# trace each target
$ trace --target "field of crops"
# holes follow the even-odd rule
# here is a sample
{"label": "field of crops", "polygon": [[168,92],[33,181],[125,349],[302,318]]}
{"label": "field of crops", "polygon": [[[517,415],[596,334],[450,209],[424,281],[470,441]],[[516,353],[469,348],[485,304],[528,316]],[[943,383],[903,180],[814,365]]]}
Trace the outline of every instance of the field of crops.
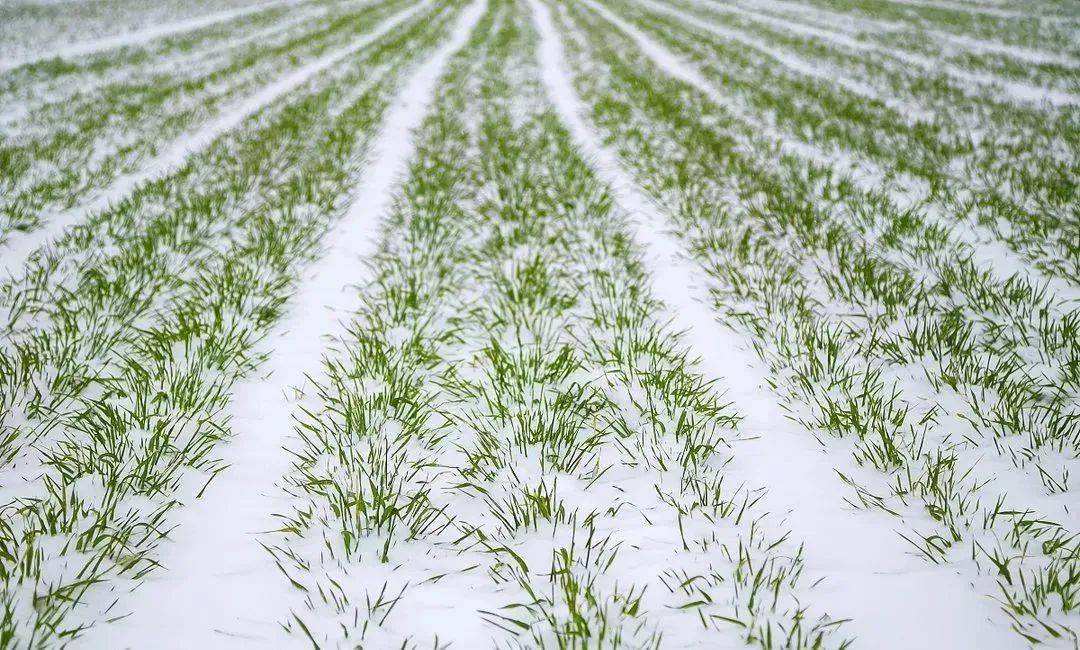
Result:
{"label": "field of crops", "polygon": [[0,648],[780,648],[989,649],[1080,646],[1080,1],[1063,0],[0,0]]}

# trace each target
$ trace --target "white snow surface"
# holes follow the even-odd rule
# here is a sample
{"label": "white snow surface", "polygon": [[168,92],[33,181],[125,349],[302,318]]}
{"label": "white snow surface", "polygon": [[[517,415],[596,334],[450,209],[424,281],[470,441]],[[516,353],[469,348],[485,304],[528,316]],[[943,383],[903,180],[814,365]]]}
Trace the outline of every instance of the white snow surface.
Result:
{"label": "white snow surface", "polygon": [[[744,2],[734,2],[741,7],[768,11],[790,16],[796,14],[807,20],[824,24],[849,34],[897,32],[911,30],[939,39],[946,40],[958,46],[976,53],[994,53],[1035,64],[1054,63],[1072,67],[1080,66],[1080,61],[1066,53],[1031,48],[998,41],[977,38],[940,29],[931,28],[925,25],[879,19],[834,11],[792,0],[755,0],[749,8]],[[714,2],[713,7],[721,6]]]}
{"label": "white snow surface", "polygon": [[1029,11],[1019,11],[950,0],[888,0],[896,4],[924,7],[936,9],[947,9],[959,12],[988,15],[1003,18],[1035,18],[1046,21],[1059,21],[1064,19],[1060,16],[1042,15],[1034,14]]}
{"label": "white snow surface", "polygon": [[269,0],[263,2],[160,25],[137,31],[119,34],[102,38],[51,47],[21,58],[16,57],[0,62],[0,72],[49,59],[56,58],[70,59],[128,46],[143,44],[161,38],[198,29],[255,13],[274,7],[300,4],[305,0]]}
{"label": "white snow surface", "polygon": [[910,107],[899,103],[890,97],[884,96],[874,88],[858,80],[847,77],[834,68],[826,67],[781,49],[773,47],[763,40],[741,31],[699,18],[660,2],[649,0],[641,0],[640,4],[652,10],[675,17],[686,24],[703,29],[756,50],[770,57],[797,74],[824,80],[848,90],[855,94],[882,102],[891,107],[909,111]]}
{"label": "white snow surface", "polygon": [[563,58],[561,41],[552,24],[548,8],[538,0],[530,0],[542,39],[541,65],[550,96],[579,146],[594,163],[597,172],[611,187],[621,208],[631,215],[636,243],[644,251],[654,293],[665,303],[673,326],[684,332],[686,344],[700,355],[699,368],[708,378],[718,380],[728,396],[745,417],[742,426],[756,438],[737,444],[731,476],[752,485],[768,485],[767,503],[776,513],[785,514],[796,538],[805,543],[808,569],[815,577],[829,577],[814,592],[814,606],[837,618],[852,617],[844,629],[866,647],[903,649],[939,647],[990,648],[1021,648],[1020,638],[989,622],[998,610],[993,602],[976,594],[970,584],[977,576],[965,576],[954,568],[931,567],[911,554],[910,548],[892,528],[896,523],[885,515],[856,510],[844,504],[847,491],[834,471],[851,464],[845,451],[821,448],[808,433],[787,419],[764,384],[766,372],[740,337],[715,321],[715,313],[700,300],[702,272],[682,255],[683,246],[668,232],[670,226],[657,206],[640,190],[585,120]]}
{"label": "white snow surface", "polygon": [[1080,104],[1080,95],[1058,89],[1046,88],[983,72],[973,71],[930,57],[897,49],[891,46],[860,39],[837,30],[818,27],[787,19],[763,12],[733,5],[713,3],[699,3],[713,11],[741,15],[771,27],[814,38],[858,52],[868,52],[895,58],[904,63],[926,70],[943,72],[956,79],[977,86],[989,87],[997,90],[1015,102],[1055,106]]}
{"label": "white snow surface", "polygon": [[424,0],[396,14],[362,37],[355,40],[349,46],[330,53],[277,79],[251,95],[222,110],[217,117],[163,147],[163,152],[150,160],[135,172],[118,177],[105,189],[87,202],[65,211],[50,215],[42,228],[20,235],[13,234],[5,246],[0,246],[0,278],[16,274],[35,251],[62,236],[69,227],[86,219],[90,214],[103,210],[132,193],[142,184],[163,177],[181,167],[187,158],[207,147],[218,137],[240,125],[244,120],[296,88],[387,34],[420,10],[431,4],[431,0]]}
{"label": "white snow surface", "polygon": [[[838,149],[827,151],[813,143],[783,132],[767,123],[712,83],[694,63],[687,61],[650,37],[637,27],[594,0],[581,0],[582,4],[588,7],[628,36],[635,42],[643,54],[674,78],[695,88],[715,103],[750,125],[765,138],[775,141],[783,152],[843,172],[862,189],[869,191],[887,188],[889,197],[903,209],[921,204],[928,191],[923,180],[899,174],[899,183],[888,184],[886,170],[856,150]],[[971,248],[976,264],[1006,277],[1014,273],[1025,275],[1034,282],[1048,286],[1057,295],[1069,302],[1080,300],[1080,291],[1061,280],[1048,276],[1026,262],[977,223],[968,221],[965,227],[952,228],[953,236]],[[640,0],[642,4],[673,15],[690,24],[725,35],[728,30],[652,0]],[[797,73],[812,74],[800,65],[781,58],[779,53],[765,49],[782,63]],[[917,115],[918,109],[901,105],[899,110],[910,116]],[[927,215],[933,219],[940,214],[932,209]],[[839,74],[831,81],[843,85]],[[753,39],[749,38],[744,44],[752,47]],[[942,225],[948,227],[948,223],[941,217]],[[827,72],[821,77],[829,78]],[[877,99],[886,100],[878,94]]]}
{"label": "white snow surface", "polygon": [[297,643],[278,633],[277,622],[287,616],[294,593],[258,540],[260,534],[278,525],[271,515],[289,503],[275,483],[287,472],[290,459],[282,447],[292,432],[293,403],[309,384],[308,376],[320,374],[326,340],[344,333],[345,324],[360,305],[360,294],[355,285],[364,279],[363,259],[375,250],[381,220],[392,204],[393,192],[414,150],[411,134],[428,111],[436,84],[451,56],[463,46],[485,8],[478,2],[462,13],[451,37],[415,71],[392,105],[370,153],[371,162],[354,192],[348,210],[325,237],[329,250],[305,272],[285,318],[264,341],[265,349],[274,351],[256,376],[237,387],[230,415],[234,437],[222,451],[230,467],[212,482],[203,495],[177,512],[177,530],[159,558],[165,570],[147,579],[134,593],[140,605],[130,617],[92,629],[83,640],[87,646],[117,648],[205,648],[272,645],[276,647]]}

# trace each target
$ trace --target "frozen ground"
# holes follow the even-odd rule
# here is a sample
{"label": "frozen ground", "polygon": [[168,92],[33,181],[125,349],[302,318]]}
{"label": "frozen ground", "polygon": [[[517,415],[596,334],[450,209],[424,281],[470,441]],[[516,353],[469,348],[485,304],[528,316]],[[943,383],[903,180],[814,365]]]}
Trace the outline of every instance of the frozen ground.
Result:
{"label": "frozen ground", "polygon": [[577,0],[13,1],[0,3],[0,621],[0,647],[727,648],[1076,648],[1080,642],[1080,199],[1080,7],[1069,0]]}

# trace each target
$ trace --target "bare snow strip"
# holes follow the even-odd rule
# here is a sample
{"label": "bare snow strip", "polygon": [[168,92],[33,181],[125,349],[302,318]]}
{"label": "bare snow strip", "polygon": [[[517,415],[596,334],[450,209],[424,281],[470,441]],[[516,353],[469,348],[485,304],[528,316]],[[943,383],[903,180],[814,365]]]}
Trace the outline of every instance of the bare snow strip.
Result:
{"label": "bare snow strip", "polygon": [[60,46],[38,52],[28,57],[0,62],[0,72],[57,57],[68,59],[92,54],[112,49],[145,43],[171,35],[187,32],[255,13],[280,5],[296,5],[304,0],[270,0],[240,8],[222,11],[199,17],[156,26],[143,30]]}
{"label": "bare snow strip", "polygon": [[136,592],[142,606],[128,618],[95,631],[104,647],[208,648],[233,647],[240,641],[268,642],[295,593],[261,545],[257,536],[279,524],[271,517],[275,508],[286,509],[288,502],[275,483],[287,472],[290,459],[282,446],[292,431],[292,398],[309,386],[309,375],[320,373],[325,341],[344,334],[345,325],[362,304],[355,285],[363,279],[361,260],[374,252],[381,219],[391,206],[393,191],[415,149],[411,133],[419,125],[433,100],[435,86],[450,58],[463,46],[485,8],[477,2],[461,15],[450,39],[425,61],[398,95],[370,152],[371,163],[353,194],[349,209],[326,235],[328,250],[320,260],[308,268],[285,320],[265,339],[266,350],[274,350],[258,376],[238,385],[229,414],[235,437],[222,451],[230,467],[212,482],[202,497],[178,512],[174,542],[165,547],[160,561],[167,570],[148,579]]}
{"label": "bare snow strip", "polygon": [[549,95],[578,145],[594,163],[598,175],[610,186],[621,209],[630,215],[635,237],[653,281],[651,289],[666,306],[672,325],[683,331],[687,346],[701,355],[699,367],[706,377],[718,379],[744,418],[743,426],[759,438],[739,444],[730,470],[736,479],[768,486],[767,502],[781,514],[787,513],[796,538],[805,541],[808,570],[829,579],[815,590],[814,606],[833,615],[854,618],[844,629],[874,648],[951,647],[1008,648],[1021,646],[1012,636],[1000,634],[988,623],[996,608],[974,593],[970,581],[950,568],[931,567],[915,557],[892,528],[893,521],[884,515],[854,510],[844,505],[847,492],[834,472],[841,454],[826,455],[807,433],[785,418],[775,397],[762,388],[766,372],[736,334],[716,323],[713,311],[695,297],[701,271],[683,257],[681,244],[668,233],[666,219],[619,165],[617,157],[586,124],[562,54],[562,46],[547,9],[539,0],[530,0],[541,39],[541,68]]}
{"label": "bare snow strip", "polygon": [[[595,12],[631,38],[645,55],[672,77],[692,86],[716,104],[725,108],[739,119],[753,126],[765,137],[776,142],[782,152],[842,171],[864,191],[875,191],[886,186],[887,173],[877,163],[854,151],[844,150],[826,152],[817,146],[771,127],[715,87],[693,63],[688,62],[655,41],[635,26],[594,0],[581,0],[582,4]],[[1060,297],[1070,302],[1080,300],[1080,292],[1066,282],[1047,275],[1034,268],[977,224],[970,224],[967,228],[959,227],[950,230],[974,252],[976,264],[1005,276],[1020,273],[1041,284],[1045,284]],[[905,176],[902,188],[893,185],[888,187],[888,196],[901,208],[917,206],[925,199],[927,190],[921,180]],[[640,0],[644,4],[656,4],[651,0]]]}
{"label": "bare snow strip", "polygon": [[265,86],[255,93],[220,111],[219,116],[193,132],[178,137],[159,154],[136,172],[118,177],[110,186],[89,202],[50,216],[43,227],[20,236],[13,233],[5,248],[0,246],[0,279],[15,274],[35,251],[62,236],[69,226],[84,220],[90,214],[105,209],[111,204],[124,198],[142,184],[164,176],[176,170],[190,156],[208,146],[218,137],[241,124],[245,119],[323,71],[366,47],[430,4],[432,0],[426,0],[396,14],[367,35],[357,39],[350,45],[325,56],[290,73]]}
{"label": "bare snow strip", "polygon": [[1067,16],[1042,15],[1026,10],[1011,10],[1001,8],[948,0],[887,0],[895,4],[925,7],[938,10],[945,9],[974,14],[983,14],[1003,18],[1032,18],[1044,21],[1055,22],[1063,22],[1069,20]]}
{"label": "bare snow strip", "polygon": [[[789,16],[796,14],[807,20],[826,24],[849,34],[901,32],[908,30],[916,30],[934,38],[946,40],[975,53],[994,53],[1035,64],[1058,64],[1071,67],[1080,66],[1080,60],[1066,53],[1041,50],[973,37],[930,27],[923,24],[913,25],[909,23],[858,16],[808,5],[794,0],[755,0],[751,8],[773,12]],[[722,5],[714,3],[710,7],[719,9]],[[735,2],[741,7],[748,8],[741,2]]]}
{"label": "bare snow strip", "polygon": [[735,117],[752,126],[765,137],[776,142],[785,153],[841,170],[864,188],[875,187],[883,183],[886,176],[884,170],[872,162],[843,151],[827,153],[813,144],[800,139],[790,137],[767,124],[756,115],[751,113],[740,103],[716,88],[693,63],[687,61],[654,40],[637,27],[594,0],[581,0],[582,4],[589,8],[632,39],[643,54],[672,77],[695,88],[713,102],[731,112]]}
{"label": "bare snow strip", "polygon": [[821,80],[840,86],[857,95],[882,102],[891,107],[907,114],[911,108],[884,95],[870,85],[843,75],[836,70],[805,59],[774,47],[763,40],[750,35],[744,32],[702,19],[662,3],[651,0],[641,0],[640,4],[652,10],[670,15],[689,25],[711,32],[729,40],[748,46],[772,58],[795,73]]}
{"label": "bare snow strip", "polygon": [[1080,104],[1080,94],[1044,87],[1004,78],[988,73],[972,71],[929,57],[899,50],[893,47],[859,39],[837,31],[812,26],[758,11],[732,5],[708,4],[709,9],[746,16],[753,20],[795,33],[816,38],[860,52],[869,52],[893,57],[905,63],[933,72],[942,72],[961,81],[998,90],[1013,101],[1038,105],[1047,104],[1054,106]]}

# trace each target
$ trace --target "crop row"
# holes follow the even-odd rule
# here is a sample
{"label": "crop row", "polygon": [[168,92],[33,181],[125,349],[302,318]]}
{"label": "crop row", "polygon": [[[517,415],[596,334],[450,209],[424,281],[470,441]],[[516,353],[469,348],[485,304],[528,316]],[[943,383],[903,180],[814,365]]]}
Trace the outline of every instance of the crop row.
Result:
{"label": "crop row", "polygon": [[144,184],[117,205],[94,215],[30,261],[24,273],[0,287],[4,309],[4,344],[0,359],[5,502],[0,540],[0,576],[3,580],[3,638],[28,645],[65,640],[109,610],[116,598],[106,595],[123,580],[137,580],[155,566],[153,551],[169,530],[169,516],[183,487],[206,482],[223,469],[212,454],[215,444],[230,434],[222,410],[228,403],[230,387],[259,361],[248,353],[279,315],[301,262],[317,254],[320,236],[342,209],[363,161],[366,146],[404,75],[442,36],[456,7],[439,2],[416,14],[396,30],[251,118],[165,177]]}

